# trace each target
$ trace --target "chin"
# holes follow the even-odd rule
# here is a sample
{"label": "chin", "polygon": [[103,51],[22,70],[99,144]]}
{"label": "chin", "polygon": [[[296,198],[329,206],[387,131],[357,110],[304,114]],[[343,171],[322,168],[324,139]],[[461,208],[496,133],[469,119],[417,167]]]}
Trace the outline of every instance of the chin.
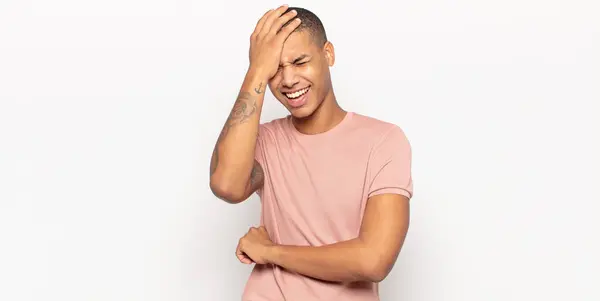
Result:
{"label": "chin", "polygon": [[305,105],[307,106],[297,107],[299,108],[288,107],[288,110],[292,116],[299,119],[303,119],[311,116],[314,112],[315,111],[313,107],[311,106]]}

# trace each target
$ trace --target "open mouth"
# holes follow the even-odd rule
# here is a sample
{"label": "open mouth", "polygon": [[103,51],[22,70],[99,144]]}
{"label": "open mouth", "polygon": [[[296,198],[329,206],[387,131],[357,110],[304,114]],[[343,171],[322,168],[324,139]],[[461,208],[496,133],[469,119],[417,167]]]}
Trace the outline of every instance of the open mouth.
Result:
{"label": "open mouth", "polygon": [[307,101],[311,86],[308,86],[308,87],[288,93],[282,93],[287,99],[289,106],[296,108],[303,106]]}
{"label": "open mouth", "polygon": [[310,88],[310,86],[309,86],[305,88],[291,93],[282,93],[289,99],[296,99],[300,97],[308,92]]}

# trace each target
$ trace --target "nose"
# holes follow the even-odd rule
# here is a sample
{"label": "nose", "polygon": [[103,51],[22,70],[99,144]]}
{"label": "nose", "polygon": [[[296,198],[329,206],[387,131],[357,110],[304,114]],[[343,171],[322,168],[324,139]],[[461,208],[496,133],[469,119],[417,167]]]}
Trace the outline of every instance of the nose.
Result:
{"label": "nose", "polygon": [[295,84],[299,83],[294,69],[293,66],[285,66],[283,67],[282,68],[282,83],[281,81],[282,86],[288,88],[292,88]]}

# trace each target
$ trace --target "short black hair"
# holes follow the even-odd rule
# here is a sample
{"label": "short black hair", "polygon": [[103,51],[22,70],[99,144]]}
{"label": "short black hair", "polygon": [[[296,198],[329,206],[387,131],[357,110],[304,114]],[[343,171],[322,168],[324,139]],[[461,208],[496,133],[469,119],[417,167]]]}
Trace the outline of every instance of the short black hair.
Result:
{"label": "short black hair", "polygon": [[[301,24],[293,32],[305,31],[304,30],[308,31],[317,45],[321,47],[328,41],[326,33],[323,24],[317,15],[310,11],[304,8],[298,7],[288,7],[286,13],[292,10],[296,10],[297,13],[296,18],[299,18],[301,20]],[[286,23],[284,26],[288,24]]]}

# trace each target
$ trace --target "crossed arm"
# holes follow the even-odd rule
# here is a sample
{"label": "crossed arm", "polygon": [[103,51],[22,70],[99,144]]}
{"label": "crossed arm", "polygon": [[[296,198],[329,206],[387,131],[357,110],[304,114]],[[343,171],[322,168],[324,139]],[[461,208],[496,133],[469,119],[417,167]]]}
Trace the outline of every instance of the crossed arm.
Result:
{"label": "crossed arm", "polygon": [[280,266],[290,271],[321,280],[336,282],[348,282],[361,281],[380,282],[389,274],[397,258],[406,237],[409,225],[409,198],[398,194],[382,194],[371,197],[368,201],[359,234],[357,238],[328,245],[315,247],[309,246],[291,246],[271,244],[264,248],[264,262]]}

